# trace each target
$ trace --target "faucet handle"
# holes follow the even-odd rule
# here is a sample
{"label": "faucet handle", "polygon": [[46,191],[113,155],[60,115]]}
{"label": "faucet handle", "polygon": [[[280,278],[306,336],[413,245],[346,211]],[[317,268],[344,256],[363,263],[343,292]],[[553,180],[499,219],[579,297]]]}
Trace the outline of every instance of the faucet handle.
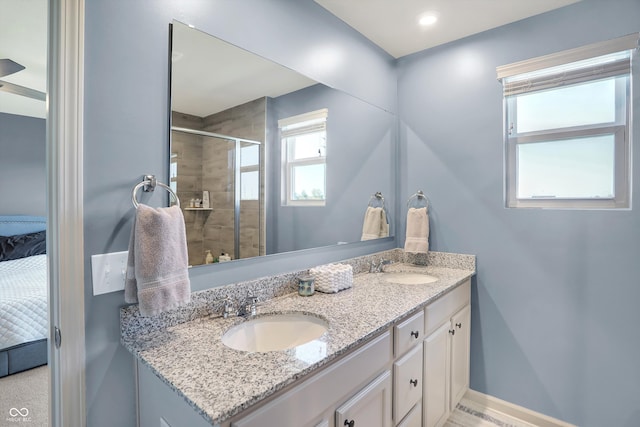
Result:
{"label": "faucet handle", "polygon": [[231,297],[227,297],[222,301],[224,301],[223,316],[224,318],[228,318],[229,316],[236,315],[238,311],[234,310],[234,305],[235,305],[233,300]]}
{"label": "faucet handle", "polygon": [[255,296],[250,293],[251,294],[248,294],[246,299],[246,303],[249,307],[250,315],[254,317],[257,313],[257,305],[259,300],[257,296]]}

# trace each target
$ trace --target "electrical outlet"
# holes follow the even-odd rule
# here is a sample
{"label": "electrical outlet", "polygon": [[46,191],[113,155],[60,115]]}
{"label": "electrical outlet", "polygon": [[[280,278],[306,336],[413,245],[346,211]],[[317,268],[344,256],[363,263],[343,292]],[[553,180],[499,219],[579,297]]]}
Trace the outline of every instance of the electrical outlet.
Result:
{"label": "electrical outlet", "polygon": [[98,295],[123,290],[125,281],[128,253],[128,251],[93,255],[92,254],[91,259],[92,272],[93,294]]}

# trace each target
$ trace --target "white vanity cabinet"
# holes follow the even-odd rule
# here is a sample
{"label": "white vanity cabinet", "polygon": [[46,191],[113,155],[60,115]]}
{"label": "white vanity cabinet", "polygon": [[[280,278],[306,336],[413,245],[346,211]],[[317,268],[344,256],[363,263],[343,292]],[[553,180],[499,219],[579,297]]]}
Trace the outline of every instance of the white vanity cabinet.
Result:
{"label": "white vanity cabinet", "polygon": [[468,388],[469,382],[470,318],[470,281],[467,281],[448,294],[427,306],[425,310],[425,332],[427,336],[424,341],[423,414],[424,427],[438,427],[444,424],[448,417]]}
{"label": "white vanity cabinet", "polygon": [[410,411],[422,401],[423,358],[423,349],[421,344],[424,337],[424,311],[421,310],[394,327],[394,352],[396,360],[393,365],[393,417],[397,425],[402,424]]}
{"label": "white vanity cabinet", "polygon": [[[275,398],[258,409],[231,422],[231,427],[253,427],[276,426],[281,427],[350,426],[353,420],[353,426],[391,427],[391,375],[388,368],[392,361],[392,339],[390,330],[384,333],[330,366]],[[374,418],[378,423],[370,424]]]}
{"label": "white vanity cabinet", "polygon": [[[425,427],[441,427],[468,387],[469,371],[470,305],[470,279],[439,298],[345,354],[274,394],[252,404],[249,408],[213,427]],[[146,427],[212,427],[211,423],[197,412],[180,394],[176,393],[143,363],[137,361],[139,427]]]}
{"label": "white vanity cabinet", "polygon": [[389,371],[386,371],[378,377],[354,396],[348,400],[336,410],[335,418],[336,426],[355,427],[392,427],[391,402],[392,393],[391,380],[391,375]]}
{"label": "white vanity cabinet", "polygon": [[419,402],[406,416],[396,427],[422,427],[422,407]]}

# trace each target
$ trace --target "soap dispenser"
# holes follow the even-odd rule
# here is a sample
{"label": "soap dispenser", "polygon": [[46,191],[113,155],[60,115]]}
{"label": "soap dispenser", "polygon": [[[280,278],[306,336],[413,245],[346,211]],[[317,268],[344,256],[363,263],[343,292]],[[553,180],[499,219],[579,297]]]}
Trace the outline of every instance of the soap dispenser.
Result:
{"label": "soap dispenser", "polygon": [[213,263],[214,259],[213,258],[213,254],[212,256],[211,250],[206,250],[205,259],[205,264],[209,264]]}

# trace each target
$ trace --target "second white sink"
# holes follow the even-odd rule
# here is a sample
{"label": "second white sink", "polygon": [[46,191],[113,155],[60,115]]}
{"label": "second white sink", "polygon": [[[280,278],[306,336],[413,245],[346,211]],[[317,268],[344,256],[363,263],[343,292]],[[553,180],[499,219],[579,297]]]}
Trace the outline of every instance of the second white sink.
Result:
{"label": "second white sink", "polygon": [[437,281],[438,278],[430,275],[418,273],[404,272],[395,272],[391,273],[384,273],[383,277],[385,281],[390,283],[419,285],[432,283]]}
{"label": "second white sink", "polygon": [[253,352],[264,352],[290,349],[314,340],[322,336],[328,330],[328,323],[318,317],[302,313],[287,313],[261,316],[236,325],[223,334],[222,341],[225,346],[238,350]]}

